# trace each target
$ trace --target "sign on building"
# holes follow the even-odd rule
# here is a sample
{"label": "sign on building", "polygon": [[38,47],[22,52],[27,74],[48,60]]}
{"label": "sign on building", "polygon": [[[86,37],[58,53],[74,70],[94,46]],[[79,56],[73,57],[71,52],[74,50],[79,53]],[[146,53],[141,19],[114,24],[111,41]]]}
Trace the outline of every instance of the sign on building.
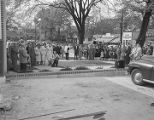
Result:
{"label": "sign on building", "polygon": [[123,36],[122,41],[123,44],[127,45],[132,43],[132,36],[133,36],[132,32],[123,32]]}
{"label": "sign on building", "polygon": [[123,40],[132,40],[132,32],[123,32]]}
{"label": "sign on building", "polygon": [[148,29],[147,34],[146,32],[146,37],[153,38],[154,38],[154,29]]}

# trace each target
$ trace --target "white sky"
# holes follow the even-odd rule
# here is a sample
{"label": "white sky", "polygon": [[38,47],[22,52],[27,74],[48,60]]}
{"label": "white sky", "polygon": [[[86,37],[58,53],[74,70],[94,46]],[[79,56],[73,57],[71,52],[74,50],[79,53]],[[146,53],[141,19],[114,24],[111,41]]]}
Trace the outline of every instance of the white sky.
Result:
{"label": "white sky", "polygon": [[[15,18],[17,22],[19,22],[23,24],[21,25],[26,25],[26,23],[33,23],[34,17],[40,9],[39,7],[32,12],[33,13],[29,15],[31,16],[25,16],[25,11],[30,7],[34,6],[36,4],[35,0],[32,0],[28,3],[25,2],[25,4],[21,5],[17,13],[17,18]],[[114,16],[114,13],[109,13],[108,9],[101,5],[101,7],[100,12],[101,16],[106,17],[110,17]],[[48,2],[52,2],[56,0],[39,0],[45,3]],[[99,19],[100,17],[100,16],[98,13],[96,16],[96,19]],[[114,2],[116,0],[110,0]],[[9,9],[12,7],[8,8]]]}

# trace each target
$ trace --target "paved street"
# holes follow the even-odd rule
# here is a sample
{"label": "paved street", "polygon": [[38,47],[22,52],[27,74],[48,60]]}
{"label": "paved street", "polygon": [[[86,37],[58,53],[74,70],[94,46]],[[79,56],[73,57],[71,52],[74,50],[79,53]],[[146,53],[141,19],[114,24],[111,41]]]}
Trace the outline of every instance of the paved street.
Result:
{"label": "paved street", "polygon": [[[105,120],[153,120],[154,116],[154,107],[150,106],[151,103],[154,103],[154,86],[148,86],[144,87],[133,85],[129,77],[104,77],[106,78],[100,77],[82,77],[78,78],[57,78],[35,79],[31,80],[29,79],[23,80],[13,81],[4,88],[3,91],[7,90],[7,94],[13,97],[20,96],[13,106],[13,110],[7,114],[7,120],[16,120],[30,116],[34,116],[51,113],[60,111],[71,110],[73,111],[70,111],[51,115],[33,119],[30,120],[57,120],[60,118],[89,113],[101,111],[106,111],[106,115],[104,116]],[[92,117],[88,117],[86,118],[81,118],[78,120],[92,120]],[[100,118],[96,120],[104,120]]]}
{"label": "paved street", "polygon": [[130,79],[130,77],[124,77],[126,78],[122,77],[113,77],[115,78],[111,77],[106,77],[105,79],[117,84],[133,90],[141,93],[151,97],[154,97],[154,84],[147,84],[143,86],[138,86],[133,83]]}

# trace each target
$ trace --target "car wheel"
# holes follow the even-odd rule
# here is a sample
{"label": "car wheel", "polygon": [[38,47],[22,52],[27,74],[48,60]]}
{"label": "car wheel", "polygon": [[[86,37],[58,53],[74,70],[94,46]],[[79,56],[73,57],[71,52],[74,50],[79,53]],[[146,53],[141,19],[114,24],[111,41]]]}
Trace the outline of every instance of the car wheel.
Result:
{"label": "car wheel", "polygon": [[141,71],[142,70],[136,69],[134,69],[131,73],[131,78],[134,84],[135,83],[137,85],[143,85],[144,84],[143,79],[143,75]]}

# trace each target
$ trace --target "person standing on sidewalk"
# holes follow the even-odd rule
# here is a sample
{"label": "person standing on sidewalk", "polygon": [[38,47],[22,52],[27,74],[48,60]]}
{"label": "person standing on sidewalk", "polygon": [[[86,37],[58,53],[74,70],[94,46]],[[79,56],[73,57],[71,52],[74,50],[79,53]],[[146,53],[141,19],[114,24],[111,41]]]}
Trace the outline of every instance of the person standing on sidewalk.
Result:
{"label": "person standing on sidewalk", "polygon": [[125,64],[128,65],[130,61],[131,48],[129,44],[126,49]]}
{"label": "person standing on sidewalk", "polygon": [[65,47],[62,43],[61,48],[61,52],[60,50],[61,56],[62,60],[63,59],[65,55],[64,56],[65,52]]}
{"label": "person standing on sidewalk", "polygon": [[142,50],[140,45],[139,44],[135,44],[137,45],[132,49],[130,56],[132,60],[137,60],[141,59],[142,55]]}
{"label": "person standing on sidewalk", "polygon": [[50,43],[47,48],[47,55],[48,65],[52,65],[53,61],[53,47]]}
{"label": "person standing on sidewalk", "polygon": [[55,51],[54,50],[53,57],[53,62],[52,67],[57,67],[58,66],[58,62],[60,57],[58,53]]}
{"label": "person standing on sidewalk", "polygon": [[23,42],[19,44],[19,53],[20,67],[20,72],[26,72],[27,68],[28,59],[29,55],[28,56],[27,51],[25,47],[25,44]]}
{"label": "person standing on sidewalk", "polygon": [[145,54],[149,55],[153,55],[153,45],[152,47],[151,43],[148,44],[147,53]]}
{"label": "person standing on sidewalk", "polygon": [[47,58],[47,50],[45,42],[41,47],[40,51],[41,49],[40,53],[41,51],[41,59],[42,65],[45,65]]}
{"label": "person standing on sidewalk", "polygon": [[37,46],[35,48],[36,61],[36,65],[40,65],[41,63],[41,55],[40,48],[40,44],[37,44]]}
{"label": "person standing on sidewalk", "polygon": [[89,60],[94,60],[96,51],[95,49],[95,45],[93,43],[89,45]]}
{"label": "person standing on sidewalk", "polygon": [[125,58],[126,50],[125,45],[122,45],[121,47],[121,51],[120,60],[123,60],[124,62]]}
{"label": "person standing on sidewalk", "polygon": [[64,50],[65,52],[66,60],[69,60],[69,47],[70,46],[66,45]]}
{"label": "person standing on sidewalk", "polygon": [[74,59],[77,60],[78,58],[79,51],[79,47],[80,46],[76,45],[74,47]]}
{"label": "person standing on sidewalk", "polygon": [[119,45],[116,50],[117,58],[117,60],[120,60],[121,52],[121,51],[120,47],[121,49],[120,45]]}
{"label": "person standing on sidewalk", "polygon": [[10,57],[11,55],[12,66],[13,70],[17,72],[18,70],[18,64],[17,66],[18,57],[19,49],[17,43],[12,43],[12,45],[10,47]]}
{"label": "person standing on sidewalk", "polygon": [[31,68],[32,67],[36,65],[36,56],[34,48],[34,43],[30,43],[28,49],[28,53],[30,57],[31,62],[30,60],[31,64]]}

